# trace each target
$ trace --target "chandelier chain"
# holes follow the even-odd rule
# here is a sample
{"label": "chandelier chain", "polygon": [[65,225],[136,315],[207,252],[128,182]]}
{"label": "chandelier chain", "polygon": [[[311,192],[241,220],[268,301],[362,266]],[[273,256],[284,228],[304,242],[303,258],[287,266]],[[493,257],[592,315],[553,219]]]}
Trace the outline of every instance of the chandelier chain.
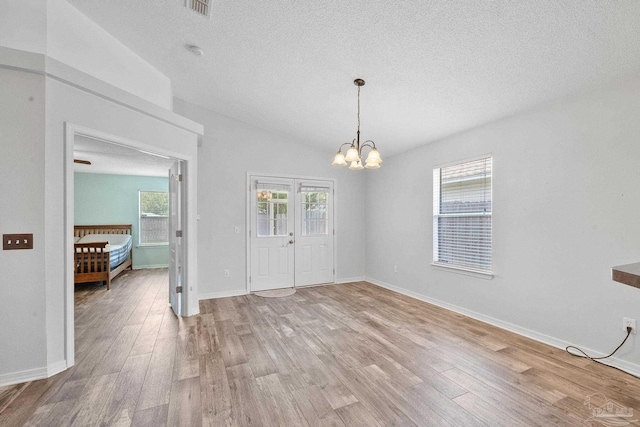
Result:
{"label": "chandelier chain", "polygon": [[360,125],[360,86],[358,86],[357,103],[357,119],[358,123],[357,128],[358,142],[359,144]]}

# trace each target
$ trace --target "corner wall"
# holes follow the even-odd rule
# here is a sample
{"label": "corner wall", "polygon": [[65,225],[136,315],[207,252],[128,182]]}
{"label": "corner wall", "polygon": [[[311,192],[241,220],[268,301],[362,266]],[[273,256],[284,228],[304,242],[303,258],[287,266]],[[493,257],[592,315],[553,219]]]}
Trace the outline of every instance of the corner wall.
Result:
{"label": "corner wall", "polygon": [[45,55],[168,110],[172,109],[173,95],[171,81],[162,73],[74,7],[64,0],[3,0],[0,6],[0,46]]}
{"label": "corner wall", "polygon": [[0,303],[0,383],[1,385],[5,374],[11,373],[11,378],[17,382],[46,374],[46,330],[45,284],[46,280],[44,261],[45,253],[44,220],[46,213],[44,207],[44,193],[45,77],[0,68],[0,141],[1,146],[0,165],[0,234],[19,233],[34,233],[34,246],[32,250],[0,250],[0,288],[2,292]]}
{"label": "corner wall", "polygon": [[166,109],[171,111],[173,98],[171,80],[90,19],[64,0],[47,0],[47,55],[61,62]]}
{"label": "corner wall", "polygon": [[[623,340],[622,316],[640,319],[640,289],[613,282],[609,277],[612,266],[640,261],[640,145],[637,140],[640,133],[640,78],[601,91],[572,98],[484,126],[387,159],[380,174],[368,175],[366,197],[367,229],[377,231],[366,235],[366,275],[370,281],[443,305],[558,346],[570,343],[607,354]],[[495,277],[489,281],[432,267],[432,169],[442,164],[466,159],[492,153],[494,169],[493,258]],[[640,373],[640,343],[634,334],[619,353],[617,363]]]}

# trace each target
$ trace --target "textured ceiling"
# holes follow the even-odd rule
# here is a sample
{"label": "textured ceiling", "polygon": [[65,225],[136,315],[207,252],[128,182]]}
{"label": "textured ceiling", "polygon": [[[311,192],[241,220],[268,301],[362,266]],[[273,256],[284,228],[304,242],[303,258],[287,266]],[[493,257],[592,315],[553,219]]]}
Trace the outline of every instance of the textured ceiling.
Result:
{"label": "textured ceiling", "polygon": [[91,165],[74,163],[74,172],[125,175],[151,176],[168,177],[168,171],[174,160],[125,147],[76,135],[74,141],[74,159],[91,161]]}
{"label": "textured ceiling", "polygon": [[[213,0],[212,20],[207,20],[184,8],[184,0],[68,0],[73,5],[170,78],[176,96],[206,108],[277,133],[290,135],[301,142],[327,148],[329,159],[339,144],[355,138],[356,118],[356,88],[351,81],[359,76],[368,82],[361,92],[362,137],[375,140],[385,157],[577,92],[588,90],[640,74],[640,2],[636,0],[534,0],[523,1],[415,0],[289,0],[285,1]],[[194,44],[203,48],[205,55],[199,58],[185,50],[184,44]]]}

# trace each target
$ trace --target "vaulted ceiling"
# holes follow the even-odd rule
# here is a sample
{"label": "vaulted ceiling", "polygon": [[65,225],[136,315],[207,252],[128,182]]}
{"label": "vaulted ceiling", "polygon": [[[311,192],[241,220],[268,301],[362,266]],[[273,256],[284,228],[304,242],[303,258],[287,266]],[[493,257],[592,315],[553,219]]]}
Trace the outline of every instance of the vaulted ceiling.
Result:
{"label": "vaulted ceiling", "polygon": [[[228,116],[327,149],[329,158],[338,145],[356,137],[356,88],[352,81],[359,76],[367,81],[361,92],[362,137],[375,140],[385,157],[580,91],[586,91],[640,74],[640,3],[636,0],[394,0],[285,0],[281,1],[213,0],[210,21],[185,8],[185,0],[68,0],[72,4],[171,79],[175,96]],[[183,47],[189,43],[202,47],[205,56],[195,57]]]}

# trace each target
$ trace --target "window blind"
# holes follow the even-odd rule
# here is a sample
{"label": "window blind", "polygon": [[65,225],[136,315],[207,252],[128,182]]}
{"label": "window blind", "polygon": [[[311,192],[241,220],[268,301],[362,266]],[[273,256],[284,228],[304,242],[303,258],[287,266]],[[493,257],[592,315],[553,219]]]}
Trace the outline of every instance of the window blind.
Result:
{"label": "window blind", "polygon": [[434,263],[487,272],[491,271],[492,261],[492,157],[435,169],[434,176]]}
{"label": "window blind", "polygon": [[265,182],[257,181],[256,184],[256,189],[259,190],[283,191],[287,191],[287,192],[291,190],[291,185],[287,183],[279,182]]}

